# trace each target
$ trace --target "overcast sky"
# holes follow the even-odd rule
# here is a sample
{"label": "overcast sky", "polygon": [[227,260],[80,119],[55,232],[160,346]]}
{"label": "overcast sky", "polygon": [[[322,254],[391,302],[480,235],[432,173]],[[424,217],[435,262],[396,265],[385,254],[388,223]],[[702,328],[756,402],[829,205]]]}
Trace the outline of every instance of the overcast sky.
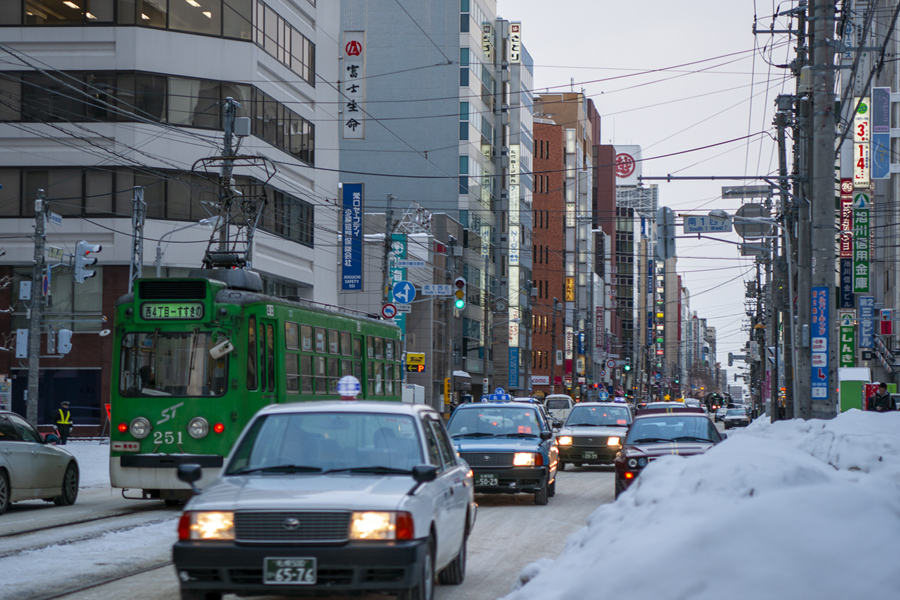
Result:
{"label": "overcast sky", "polygon": [[[763,0],[694,0],[685,3],[668,0],[633,0],[627,3],[604,0],[498,0],[498,12],[504,19],[523,22],[523,41],[535,61],[535,90],[567,91],[573,77],[576,89],[593,99],[601,116],[601,143],[640,145],[643,149],[643,176],[741,176],[773,173],[778,169],[772,122],[775,96],[794,90],[786,70],[776,67],[789,62],[790,46],[785,35],[752,34],[755,12],[759,29],[768,30],[778,6],[788,9],[792,4],[777,5]],[[691,293],[691,308],[717,329],[718,361],[727,369],[727,354],[742,349],[748,334],[741,329],[744,315],[744,281],[756,275],[752,260],[740,258],[737,246],[713,240],[677,239],[678,270]],[[660,203],[679,213],[704,214],[716,207],[733,213],[742,201],[721,199],[721,186],[764,184],[760,181],[700,181],[658,182]],[[788,21],[782,17],[775,29],[786,29]],[[718,236],[737,241],[737,235]]]}

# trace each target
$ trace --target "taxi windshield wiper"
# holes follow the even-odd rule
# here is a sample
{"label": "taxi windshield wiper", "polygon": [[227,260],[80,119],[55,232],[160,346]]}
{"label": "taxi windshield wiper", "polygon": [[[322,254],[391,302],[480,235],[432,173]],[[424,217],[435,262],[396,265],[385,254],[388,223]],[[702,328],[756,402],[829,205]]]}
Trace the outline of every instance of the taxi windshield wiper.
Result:
{"label": "taxi windshield wiper", "polygon": [[470,432],[468,433],[458,433],[450,435],[452,438],[461,437],[494,437],[497,435],[493,433],[479,432]]}
{"label": "taxi windshield wiper", "polygon": [[712,443],[712,440],[705,438],[701,437],[689,436],[681,436],[673,439],[672,441],[688,441],[703,442],[707,442]]}
{"label": "taxi windshield wiper", "polygon": [[282,465],[253,468],[247,468],[229,473],[232,475],[241,475],[253,473],[280,472],[289,473],[318,473],[322,472],[322,468],[318,467],[287,464]]}
{"label": "taxi windshield wiper", "polygon": [[512,433],[500,434],[501,436],[506,437],[538,437],[537,434],[531,433],[515,432],[517,433]]}
{"label": "taxi windshield wiper", "polygon": [[566,427],[583,426],[601,426],[595,423],[566,423],[565,425]]}
{"label": "taxi windshield wiper", "polygon": [[359,467],[354,467],[334,469],[330,469],[324,472],[324,474],[337,473],[343,472],[358,473],[389,474],[411,474],[412,470],[380,466],[361,466]]}
{"label": "taxi windshield wiper", "polygon": [[643,438],[635,440],[626,442],[626,443],[631,444],[654,443],[669,443],[673,440],[668,439],[658,438]]}

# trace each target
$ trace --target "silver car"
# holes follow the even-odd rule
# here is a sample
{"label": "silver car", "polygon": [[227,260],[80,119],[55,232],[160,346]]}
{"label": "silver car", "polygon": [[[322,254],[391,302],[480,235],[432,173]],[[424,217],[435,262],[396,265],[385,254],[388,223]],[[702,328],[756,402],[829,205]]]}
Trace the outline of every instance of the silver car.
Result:
{"label": "silver car", "polygon": [[[179,523],[179,540],[172,549],[183,599],[216,598],[225,593],[246,595],[385,592],[399,594],[400,598],[432,600],[436,573],[440,583],[459,585],[465,576],[467,538],[475,522],[474,486],[470,469],[453,448],[439,414],[428,406],[397,403],[342,401],[273,405],[260,410],[243,431],[217,479],[188,503]],[[178,476],[189,484],[201,478],[199,465],[182,465]]]}
{"label": "silver car", "polygon": [[627,404],[619,403],[579,403],[572,409],[566,422],[557,434],[557,443],[559,447],[558,470],[563,471],[568,463],[578,467],[584,465],[612,465],[633,420],[631,412]]}
{"label": "silver car", "polygon": [[46,442],[34,426],[16,413],[0,410],[0,514],[5,513],[11,502],[39,499],[51,501],[58,505],[73,505],[78,495],[79,469],[75,456],[51,443],[59,438],[50,435]]}

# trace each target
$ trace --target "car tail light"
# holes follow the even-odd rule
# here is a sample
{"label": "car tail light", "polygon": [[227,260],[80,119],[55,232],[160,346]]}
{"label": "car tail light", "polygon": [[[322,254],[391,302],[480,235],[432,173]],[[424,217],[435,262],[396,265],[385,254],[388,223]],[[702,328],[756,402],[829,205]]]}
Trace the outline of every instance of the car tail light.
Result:
{"label": "car tail light", "polygon": [[190,534],[191,518],[189,512],[184,512],[181,517],[178,524],[178,540],[190,540]]}

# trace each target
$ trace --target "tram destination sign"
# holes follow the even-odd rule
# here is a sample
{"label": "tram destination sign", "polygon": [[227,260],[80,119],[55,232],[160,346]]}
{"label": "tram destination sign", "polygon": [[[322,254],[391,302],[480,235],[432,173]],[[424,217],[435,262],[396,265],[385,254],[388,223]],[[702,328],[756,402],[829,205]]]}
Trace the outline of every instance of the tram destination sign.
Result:
{"label": "tram destination sign", "polygon": [[204,303],[200,302],[146,302],[141,304],[141,318],[145,320],[198,320],[203,318],[205,313]]}

